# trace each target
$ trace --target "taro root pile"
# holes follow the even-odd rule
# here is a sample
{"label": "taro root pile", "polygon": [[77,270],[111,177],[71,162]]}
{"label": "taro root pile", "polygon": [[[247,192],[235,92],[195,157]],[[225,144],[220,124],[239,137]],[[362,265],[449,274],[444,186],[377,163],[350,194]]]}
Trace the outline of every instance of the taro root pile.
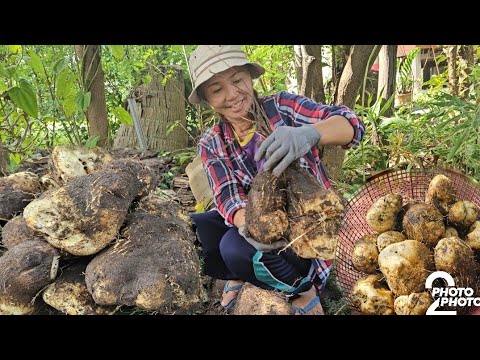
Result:
{"label": "taro root pile", "polygon": [[257,173],[248,196],[248,201],[246,209],[246,228],[248,232],[256,241],[266,244],[271,244],[280,240],[287,240],[288,244],[297,255],[306,258],[333,259],[338,238],[338,233],[340,222],[344,209],[343,199],[332,189],[326,189],[306,170],[300,167],[298,162],[289,166],[283,174],[277,178],[269,171]]}
{"label": "taro root pile", "polygon": [[[375,233],[366,235],[356,242],[352,252],[352,264],[359,271],[366,274],[353,285],[351,299],[356,308],[366,314],[424,315],[434,300],[429,289],[424,288],[426,279],[433,271],[445,271],[453,277],[456,287],[471,288],[478,294],[477,279],[478,263],[476,259],[477,253],[480,249],[480,222],[478,218],[479,210],[474,203],[466,199],[458,199],[454,188],[450,179],[444,175],[437,175],[430,182],[424,202],[413,202],[405,204],[401,195],[390,193],[377,199],[367,212],[366,221]],[[463,315],[470,310],[467,306],[445,307],[441,310],[452,309]],[[445,287],[444,282],[434,283],[433,287]]]}
{"label": "taro root pile", "polygon": [[39,306],[49,306],[64,314],[110,314],[123,306],[161,313],[187,313],[195,310],[201,303],[200,262],[194,246],[194,235],[187,217],[183,215],[180,206],[160,197],[155,191],[162,162],[160,158],[144,160],[108,153],[99,148],[89,149],[78,147],[56,147],[46,167],[28,169],[0,179],[0,218],[2,241],[0,249],[0,314],[25,314],[38,313]]}

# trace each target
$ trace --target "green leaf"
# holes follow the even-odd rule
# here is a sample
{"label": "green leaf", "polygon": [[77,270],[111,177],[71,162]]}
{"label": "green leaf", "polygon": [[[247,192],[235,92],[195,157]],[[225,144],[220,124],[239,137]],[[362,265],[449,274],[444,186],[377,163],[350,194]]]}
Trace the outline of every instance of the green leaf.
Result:
{"label": "green leaf", "polygon": [[42,62],[39,56],[31,49],[27,51],[30,57],[31,65],[36,74],[42,78],[45,78],[46,74],[45,75],[45,70],[43,66]]}
{"label": "green leaf", "polygon": [[96,147],[99,140],[100,140],[100,136],[98,135],[90,137],[85,143],[84,146],[89,149]]}
{"label": "green leaf", "polygon": [[114,116],[115,115],[119,120],[119,121],[127,126],[132,126],[133,124],[133,120],[129,112],[124,109],[123,107],[119,106],[118,106],[113,109]]}
{"label": "green leaf", "polygon": [[91,96],[91,92],[83,93],[83,91],[79,91],[76,96],[76,104],[77,110],[81,111],[83,112],[87,110],[89,105],[90,105]]}
{"label": "green leaf", "polygon": [[387,118],[380,123],[379,128],[384,128],[390,125],[395,124],[407,124],[408,122],[404,119],[397,117],[390,117],[392,118]]}
{"label": "green leaf", "polygon": [[19,108],[29,115],[33,117],[38,117],[38,107],[36,95],[32,87],[25,79],[21,79],[18,87],[14,87],[9,90],[8,91],[10,97]]}
{"label": "green leaf", "polygon": [[125,53],[123,45],[108,45],[108,47],[110,50],[112,54],[117,60],[121,60],[124,58],[125,54]]}
{"label": "green leaf", "polygon": [[5,71],[6,77],[13,78],[16,76],[16,66],[14,65],[10,65],[12,66],[9,66],[4,69]]}
{"label": "green leaf", "polygon": [[15,54],[21,52],[22,48],[22,46],[20,45],[8,45],[8,48],[11,53]]}
{"label": "green leaf", "polygon": [[180,120],[176,120],[176,121],[169,125],[168,124],[166,134],[167,136],[171,133],[172,133],[175,128],[180,125]]}
{"label": "green leaf", "polygon": [[68,58],[61,58],[57,60],[53,66],[53,69],[56,74],[59,74],[62,70],[66,68],[68,64]]}
{"label": "green leaf", "polygon": [[5,71],[5,70],[1,64],[0,65],[0,77],[6,77],[7,75]]}

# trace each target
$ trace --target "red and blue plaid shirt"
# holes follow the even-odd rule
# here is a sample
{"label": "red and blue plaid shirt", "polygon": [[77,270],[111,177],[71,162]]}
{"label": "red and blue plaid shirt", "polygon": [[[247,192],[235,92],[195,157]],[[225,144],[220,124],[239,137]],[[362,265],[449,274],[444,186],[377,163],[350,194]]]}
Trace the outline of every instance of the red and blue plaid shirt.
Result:
{"label": "red and blue plaid shirt", "polygon": [[[208,130],[199,142],[198,148],[209,183],[213,191],[216,208],[224,218],[227,225],[233,226],[233,219],[236,211],[246,207],[247,196],[257,171],[254,161],[245,154],[235,137],[231,127],[228,123],[222,120],[219,124]],[[274,129],[280,126],[292,126],[296,127],[308,124],[313,124],[336,115],[341,115],[349,120],[354,130],[354,135],[352,141],[342,147],[346,149],[358,145],[365,133],[364,124],[352,110],[344,106],[330,106],[317,103],[303,96],[291,94],[286,92],[281,92],[276,94],[263,97],[263,107],[270,121],[271,128]],[[317,147],[313,147],[300,161],[302,167],[308,169],[326,189],[331,186],[328,180],[326,171],[320,159]]]}
{"label": "red and blue plaid shirt", "polygon": [[[224,218],[227,225],[233,226],[233,219],[236,211],[246,207],[247,195],[257,171],[255,162],[244,152],[235,137],[231,126],[223,120],[217,125],[206,132],[199,143],[198,148],[210,186],[213,190],[215,203],[217,210]],[[342,148],[347,149],[358,145],[364,136],[365,130],[364,124],[352,110],[344,106],[330,106],[319,104],[306,97],[283,92],[262,98],[265,112],[269,119],[271,128],[274,129],[280,126],[292,126],[296,127],[308,124],[314,124],[336,115],[340,115],[348,119],[354,130],[353,140]],[[320,159],[317,147],[313,147],[305,156],[300,159],[301,166],[309,171],[327,188],[331,186],[325,169]],[[332,260],[312,259],[312,264],[308,276],[319,293],[323,290],[331,270]]]}

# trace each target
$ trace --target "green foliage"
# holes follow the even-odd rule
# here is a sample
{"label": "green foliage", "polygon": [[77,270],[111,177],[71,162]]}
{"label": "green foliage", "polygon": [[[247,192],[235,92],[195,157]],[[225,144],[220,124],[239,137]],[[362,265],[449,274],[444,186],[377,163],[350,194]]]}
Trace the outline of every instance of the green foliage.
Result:
{"label": "green foliage", "polygon": [[119,106],[118,106],[113,109],[114,116],[115,115],[119,121],[127,126],[132,126],[133,124],[133,120],[129,112],[124,109],[123,107]]}
{"label": "green foliage", "polygon": [[84,144],[83,144],[85,148],[91,149],[97,146],[98,141],[100,140],[100,136],[96,135],[98,136],[94,136],[87,139]]}
{"label": "green foliage", "polygon": [[112,54],[117,60],[121,60],[124,58],[125,54],[124,48],[123,45],[108,45],[108,47]]}
{"label": "green foliage", "polygon": [[412,92],[414,83],[412,69],[412,65],[415,58],[420,49],[420,48],[416,47],[404,58],[398,61],[397,68],[398,81],[397,82],[397,91],[402,94]]}
{"label": "green foliage", "polygon": [[33,117],[38,117],[38,107],[36,95],[31,85],[28,81],[24,79],[20,79],[17,86],[13,87],[8,90],[8,93],[10,97],[18,107],[24,111],[29,115]]}

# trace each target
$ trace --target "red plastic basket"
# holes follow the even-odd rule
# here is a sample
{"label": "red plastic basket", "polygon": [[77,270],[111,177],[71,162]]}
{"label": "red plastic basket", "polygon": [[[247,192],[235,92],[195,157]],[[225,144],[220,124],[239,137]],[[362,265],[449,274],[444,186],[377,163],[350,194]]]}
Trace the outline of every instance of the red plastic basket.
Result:
{"label": "red plastic basket", "polygon": [[443,174],[451,180],[456,193],[456,199],[473,201],[480,209],[480,185],[468,177],[458,172],[447,169],[423,169],[401,170],[390,169],[379,173],[369,178],[359,190],[347,203],[339,233],[339,240],[336,250],[335,272],[337,281],[343,291],[347,303],[354,314],[359,312],[351,302],[351,291],[354,284],[359,278],[366,275],[354,269],[351,259],[354,244],[363,236],[374,232],[367,223],[365,218],[368,210],[378,198],[391,192],[403,195],[403,204],[413,201],[424,201],[429,184],[433,177],[439,174]]}

